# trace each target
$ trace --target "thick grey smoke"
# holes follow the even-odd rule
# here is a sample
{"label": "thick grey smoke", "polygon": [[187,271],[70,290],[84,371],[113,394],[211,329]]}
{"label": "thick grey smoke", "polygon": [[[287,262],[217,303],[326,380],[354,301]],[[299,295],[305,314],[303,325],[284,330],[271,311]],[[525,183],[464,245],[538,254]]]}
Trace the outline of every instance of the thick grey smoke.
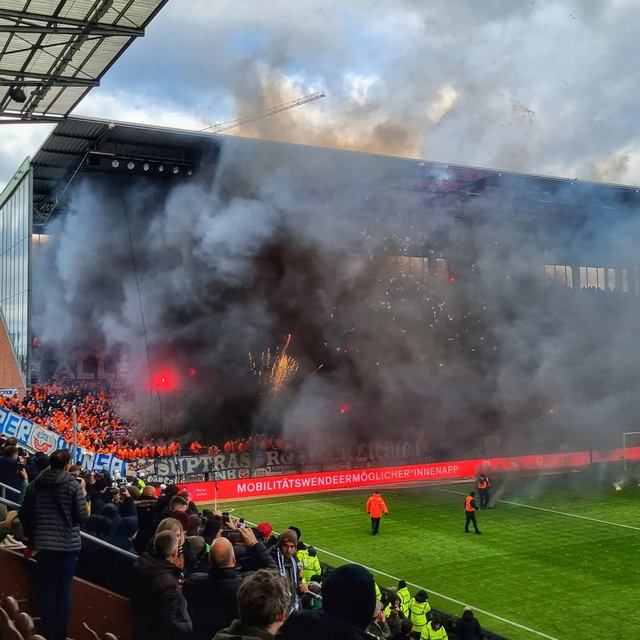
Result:
{"label": "thick grey smoke", "polygon": [[[564,202],[561,216],[535,184],[516,190],[494,189],[461,205],[408,187],[429,176],[432,169],[416,163],[292,146],[229,139],[224,142],[219,166],[204,165],[194,179],[170,189],[146,182],[113,182],[114,178],[86,177],[70,195],[70,212],[50,230],[56,238],[43,258],[34,294],[41,306],[39,331],[44,343],[62,347],[83,342],[113,350],[123,344],[133,356],[140,395],[149,376],[140,308],[142,302],[153,369],[169,364],[184,372],[193,366],[199,374],[173,397],[174,421],[169,426],[217,440],[230,430],[273,429],[326,441],[336,435],[394,436],[411,429],[428,433],[430,449],[439,455],[479,451],[483,438],[498,438],[503,446],[538,448],[617,442],[619,433],[632,427],[638,413],[637,297],[627,294],[572,291],[542,277],[543,263],[625,267],[638,264],[634,243],[640,225],[628,212],[602,200],[600,192],[587,186],[566,184],[553,197]],[[293,382],[278,395],[258,393],[247,355],[285,342],[288,333],[293,335],[289,353],[301,363]],[[444,189],[452,176],[444,166],[434,173]],[[429,275],[416,256],[429,258]]]}

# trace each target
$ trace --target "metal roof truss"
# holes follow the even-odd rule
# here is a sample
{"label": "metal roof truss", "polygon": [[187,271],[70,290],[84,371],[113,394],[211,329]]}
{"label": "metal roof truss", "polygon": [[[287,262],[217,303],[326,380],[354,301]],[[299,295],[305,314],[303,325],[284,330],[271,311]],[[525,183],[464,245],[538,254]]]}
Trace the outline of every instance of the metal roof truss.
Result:
{"label": "metal roof truss", "polygon": [[0,123],[40,120],[59,121],[67,116],[90,89],[99,86],[101,78],[120,55],[135,39],[144,35],[145,27],[168,0],[0,0]]}

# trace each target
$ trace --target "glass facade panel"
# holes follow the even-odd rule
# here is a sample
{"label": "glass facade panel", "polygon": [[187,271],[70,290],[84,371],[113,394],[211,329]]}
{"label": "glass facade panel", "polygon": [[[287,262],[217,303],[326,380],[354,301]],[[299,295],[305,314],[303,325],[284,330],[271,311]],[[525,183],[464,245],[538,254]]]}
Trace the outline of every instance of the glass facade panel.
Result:
{"label": "glass facade panel", "polygon": [[31,216],[31,175],[29,171],[0,206],[0,307],[17,360],[26,382],[28,375],[29,331],[28,321],[29,283],[29,251]]}

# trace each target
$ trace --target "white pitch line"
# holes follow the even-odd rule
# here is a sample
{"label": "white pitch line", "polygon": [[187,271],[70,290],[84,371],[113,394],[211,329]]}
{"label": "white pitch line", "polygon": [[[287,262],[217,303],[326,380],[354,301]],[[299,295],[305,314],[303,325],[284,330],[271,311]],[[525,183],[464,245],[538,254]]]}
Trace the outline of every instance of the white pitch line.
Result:
{"label": "white pitch line", "polygon": [[[640,527],[618,523],[576,514],[569,513],[557,510],[540,507],[506,500],[499,500],[497,502],[541,511],[590,521],[608,525],[640,531]],[[461,495],[468,495],[466,493],[450,490],[442,489],[438,489],[439,491],[444,492]]]}
{"label": "white pitch line", "polygon": [[[510,620],[488,611],[482,609],[433,590],[427,587],[407,581],[407,585],[424,590],[450,602],[456,603],[461,606],[470,606],[473,610],[497,620],[548,640],[560,640],[555,637]],[[368,570],[391,579],[398,582],[401,578],[363,564],[355,560],[347,558],[322,548],[312,545],[316,550],[339,559],[345,562],[353,564],[358,564]],[[245,521],[254,527],[256,523]],[[273,534],[278,535],[274,530]]]}
{"label": "white pitch line", "polygon": [[[318,502],[322,502],[326,499],[308,499],[306,500],[296,500],[280,502],[270,503],[266,503],[264,502],[256,504],[248,505],[242,503],[238,503],[238,509],[243,508],[259,508],[263,510],[270,507],[274,506],[278,506],[287,505],[287,506],[300,504]],[[342,497],[345,498],[351,496],[334,496],[334,499]]]}

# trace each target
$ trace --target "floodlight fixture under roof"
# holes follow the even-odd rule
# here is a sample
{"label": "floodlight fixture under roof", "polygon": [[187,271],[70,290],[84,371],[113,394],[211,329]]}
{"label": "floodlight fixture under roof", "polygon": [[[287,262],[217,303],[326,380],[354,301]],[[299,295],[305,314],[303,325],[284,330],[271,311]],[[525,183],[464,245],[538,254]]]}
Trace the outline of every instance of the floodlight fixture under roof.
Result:
{"label": "floodlight fixture under roof", "polygon": [[14,86],[9,89],[8,94],[9,96],[14,102],[22,104],[22,103],[26,102],[27,98],[25,91],[21,87],[17,86]]}

